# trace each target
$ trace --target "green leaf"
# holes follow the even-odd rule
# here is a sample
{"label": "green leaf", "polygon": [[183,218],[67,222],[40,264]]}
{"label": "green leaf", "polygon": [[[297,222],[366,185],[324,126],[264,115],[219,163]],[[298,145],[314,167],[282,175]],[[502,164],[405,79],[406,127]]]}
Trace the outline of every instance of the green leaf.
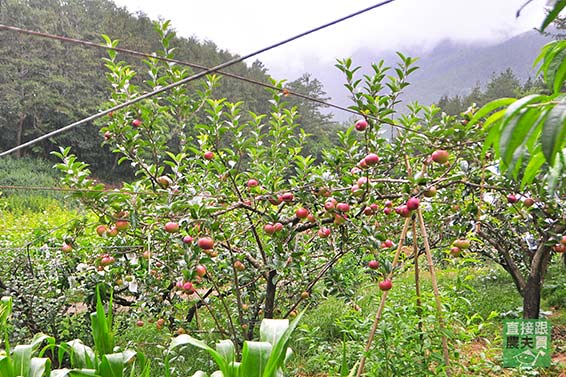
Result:
{"label": "green leaf", "polygon": [[29,377],[29,370],[30,368],[33,349],[32,345],[29,344],[25,345],[18,345],[14,348],[12,357],[13,361],[13,368],[16,376]]}
{"label": "green leaf", "polygon": [[110,296],[110,300],[108,306],[108,318],[106,316],[100,295],[100,291],[97,286],[97,297],[96,312],[91,314],[91,323],[92,331],[96,352],[101,355],[112,353],[114,348],[114,339],[111,330],[112,306],[112,296]]}
{"label": "green leaf", "polygon": [[197,371],[196,373],[191,376],[194,377],[208,377],[208,373],[207,375],[206,373],[201,371]]}
{"label": "green leaf", "polygon": [[31,377],[42,377],[47,374],[50,373],[51,364],[51,360],[47,358],[32,358],[31,361],[30,368],[28,376]]}
{"label": "green leaf", "polygon": [[72,369],[62,368],[64,369],[59,369],[51,371],[50,377],[97,377],[100,375],[97,375],[95,370],[91,369]]}
{"label": "green leaf", "polygon": [[261,323],[260,330],[260,341],[269,342],[274,347],[284,333],[289,327],[289,319],[263,319]]}
{"label": "green leaf", "polygon": [[[96,365],[96,360],[94,352],[91,348],[83,344],[81,340],[76,339],[63,344],[60,347],[60,352],[62,350],[70,353],[71,367],[81,369],[85,368],[88,369],[94,369]],[[59,357],[61,360],[61,355]]]}
{"label": "green leaf", "polygon": [[473,118],[469,121],[468,125],[472,125],[476,123],[488,114],[497,109],[501,107],[507,106],[511,104],[516,101],[516,98],[501,98],[490,102],[481,107],[475,114]]}
{"label": "green leaf", "polygon": [[224,359],[228,364],[234,361],[235,361],[235,347],[232,341],[230,340],[222,340],[216,344],[216,350]]}
{"label": "green leaf", "polygon": [[531,157],[529,162],[525,168],[521,183],[521,187],[523,188],[527,185],[531,184],[536,176],[540,173],[540,168],[544,165],[545,161],[544,155],[539,151]]}
{"label": "green leaf", "polygon": [[566,136],[566,101],[563,101],[554,106],[554,107],[549,113],[543,125],[541,137],[542,150],[547,161],[551,163],[558,152],[564,148]]}
{"label": "green leaf", "polygon": [[305,312],[302,311],[289,326],[282,335],[277,342],[273,349],[267,364],[264,372],[263,377],[275,377],[277,372],[279,368],[283,367],[284,363],[286,359],[287,350],[287,346],[292,333],[295,329]]}
{"label": "green leaf", "polygon": [[0,354],[0,377],[11,377],[14,375],[13,368],[11,360],[8,356],[1,356]]}
{"label": "green leaf", "polygon": [[543,21],[543,22],[540,28],[541,32],[545,30],[558,16],[562,10],[566,7],[566,0],[558,0],[551,11],[549,12]]}
{"label": "green leaf", "polygon": [[98,371],[98,375],[99,374],[104,377],[123,377],[124,369],[131,358],[130,355],[124,352],[125,353],[120,353],[106,354],[102,356]]}
{"label": "green leaf", "polygon": [[241,377],[261,377],[269,359],[272,349],[272,345],[268,342],[261,342],[245,341],[242,352],[242,361],[240,366],[239,375]]}
{"label": "green leaf", "polygon": [[222,372],[225,373],[226,377],[229,377],[228,366],[222,355],[217,352],[203,342],[186,334],[181,334],[173,339],[169,348],[170,351],[176,348],[184,346],[191,345],[196,347],[207,351],[212,357]]}
{"label": "green leaf", "polygon": [[523,143],[529,133],[537,124],[535,120],[541,113],[537,109],[530,109],[521,114],[511,119],[505,124],[505,128],[501,129],[501,133],[499,143],[500,154],[502,159],[506,165],[511,165],[515,152]]}

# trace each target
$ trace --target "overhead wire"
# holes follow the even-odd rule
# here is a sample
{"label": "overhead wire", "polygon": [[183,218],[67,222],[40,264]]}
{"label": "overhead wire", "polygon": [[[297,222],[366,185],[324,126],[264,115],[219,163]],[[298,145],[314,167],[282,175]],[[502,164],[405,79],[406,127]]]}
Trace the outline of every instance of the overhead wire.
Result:
{"label": "overhead wire", "polygon": [[0,153],[0,157],[2,157],[69,130],[81,125],[102,117],[110,113],[165,92],[184,84],[188,83],[211,73],[218,71],[236,64],[267,51],[271,50],[308,35],[339,23],[390,3],[396,0],[385,0],[371,6],[332,21],[281,41],[250,53],[227,61],[223,63],[207,69],[178,81],[139,96],[130,100],[94,114],[36,138]]}

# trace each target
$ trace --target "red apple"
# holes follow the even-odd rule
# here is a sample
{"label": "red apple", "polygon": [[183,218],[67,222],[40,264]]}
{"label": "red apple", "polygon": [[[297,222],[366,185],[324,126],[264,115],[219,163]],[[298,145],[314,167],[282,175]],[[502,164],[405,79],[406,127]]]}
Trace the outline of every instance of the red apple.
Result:
{"label": "red apple", "polygon": [[213,159],[215,155],[214,156],[214,152],[210,151],[206,151],[203,155],[203,157],[207,160],[211,160]]}
{"label": "red apple", "polygon": [[432,160],[435,162],[442,164],[447,162],[449,158],[449,153],[445,150],[440,149],[435,151],[434,151],[431,156]]}
{"label": "red apple", "polygon": [[307,221],[311,222],[312,223],[316,222],[316,217],[315,219],[314,215],[310,214],[307,217]]}
{"label": "red apple", "polygon": [[455,246],[454,246],[450,248],[450,254],[455,257],[461,256],[460,255],[461,253],[461,249],[459,247]]}
{"label": "red apple", "polygon": [[392,201],[390,200],[385,200],[384,205],[386,207],[392,207],[393,205]]}
{"label": "red apple", "polygon": [[363,211],[364,215],[369,216],[373,215],[375,213],[374,211],[371,207],[367,206],[368,207],[365,207]]}
{"label": "red apple", "polygon": [[277,222],[273,224],[273,229],[274,227],[275,232],[278,232],[282,230],[283,229],[283,225],[279,222]]}
{"label": "red apple", "polygon": [[213,248],[214,246],[214,242],[212,238],[208,237],[203,237],[198,239],[197,243],[199,247],[205,250],[209,250]]}
{"label": "red apple", "polygon": [[305,207],[301,207],[297,209],[295,213],[298,218],[304,219],[308,217],[309,213],[308,209],[304,208]]}
{"label": "red apple", "polygon": [[110,131],[106,131],[104,134],[104,138],[105,140],[109,140],[112,136],[111,132]]}
{"label": "red apple", "polygon": [[383,210],[384,214],[389,215],[392,213],[392,208],[388,207],[385,207]]}
{"label": "red apple", "polygon": [[144,325],[144,322],[142,320],[138,320],[136,323],[136,326],[141,327],[145,326]]}
{"label": "red apple", "polygon": [[96,227],[96,232],[99,236],[103,236],[107,231],[107,229],[106,225],[100,225]]}
{"label": "red apple", "polygon": [[64,243],[61,248],[61,249],[64,253],[68,253],[72,251],[73,249],[72,245],[68,244],[69,243]]}
{"label": "red apple", "polygon": [[379,156],[374,153],[369,153],[364,159],[364,160],[368,166],[372,166],[378,163],[379,161]]}
{"label": "red apple", "polygon": [[179,224],[175,222],[169,221],[171,222],[167,222],[164,227],[165,231],[169,233],[175,233],[179,231]]}
{"label": "red apple", "polygon": [[405,217],[406,218],[411,216],[411,212],[407,206],[408,205],[403,205],[401,206],[396,208],[395,210],[401,217]]}
{"label": "red apple", "polygon": [[384,246],[385,244],[385,247],[389,248],[394,246],[394,244],[392,240],[388,239],[386,239],[383,243]]}
{"label": "red apple", "polygon": [[562,253],[566,252],[566,244],[559,243],[553,246],[553,250],[558,253]]}
{"label": "red apple", "polygon": [[193,237],[189,235],[185,235],[187,236],[184,236],[182,240],[183,242],[183,243],[187,244],[191,244],[193,241]]}
{"label": "red apple", "polygon": [[350,209],[350,207],[348,203],[341,202],[336,205],[336,207],[337,209],[342,212],[348,212]]}
{"label": "red apple", "polygon": [[420,203],[419,199],[415,197],[412,197],[408,199],[406,203],[407,208],[412,211],[417,209],[418,208]]}
{"label": "red apple", "polygon": [[142,123],[143,122],[139,119],[135,119],[132,121],[132,125],[135,127],[140,127]]}
{"label": "red apple", "polygon": [[561,244],[566,245],[566,235],[563,235],[560,240],[560,242]]}
{"label": "red apple", "polygon": [[286,193],[281,194],[280,199],[285,202],[289,202],[293,201],[294,197],[293,193],[289,192],[284,192]]}
{"label": "red apple", "polygon": [[265,224],[263,228],[265,233],[270,235],[275,233],[276,231],[274,225],[270,223],[266,224]]}
{"label": "red apple", "polygon": [[379,262],[376,260],[370,260],[368,263],[368,267],[373,270],[375,270],[379,268]]}
{"label": "red apple", "polygon": [[319,237],[324,238],[330,237],[331,231],[329,228],[323,227],[324,228],[320,228],[317,233]]}
{"label": "red apple", "polygon": [[387,291],[391,289],[392,287],[392,281],[387,279],[385,280],[380,282],[379,285],[380,290],[385,291]]}
{"label": "red apple", "polygon": [[517,203],[519,200],[516,195],[512,194],[508,194],[507,197],[507,201],[512,204],[515,203]]}
{"label": "red apple", "polygon": [[115,228],[119,231],[123,231],[126,230],[129,226],[129,222],[128,220],[120,219],[121,220],[117,220],[115,224]]}
{"label": "red apple", "polygon": [[346,222],[346,218],[343,215],[335,214],[334,219],[334,224],[339,225],[341,225],[345,223]]}
{"label": "red apple", "polygon": [[271,204],[277,206],[280,204],[281,204],[282,200],[281,196],[272,196],[268,199]]}
{"label": "red apple", "polygon": [[187,282],[183,283],[183,290],[188,294],[193,294],[195,291],[193,284],[190,282]]}
{"label": "red apple", "polygon": [[367,128],[368,124],[366,120],[364,119],[359,119],[355,124],[355,129],[359,131],[363,131]]}
{"label": "red apple", "polygon": [[200,264],[195,267],[195,269],[196,275],[200,277],[204,277],[205,276],[207,271],[205,266]]}
{"label": "red apple", "polygon": [[247,183],[247,187],[249,188],[253,188],[258,186],[259,184],[257,180],[253,179],[249,179]]}

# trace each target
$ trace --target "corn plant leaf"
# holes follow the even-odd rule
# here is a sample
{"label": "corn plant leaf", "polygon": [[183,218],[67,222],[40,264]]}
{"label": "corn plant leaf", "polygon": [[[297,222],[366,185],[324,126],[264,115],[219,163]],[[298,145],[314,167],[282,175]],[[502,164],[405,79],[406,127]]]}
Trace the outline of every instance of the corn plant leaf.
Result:
{"label": "corn plant leaf", "polygon": [[273,346],[275,346],[281,337],[288,328],[289,326],[289,319],[263,319],[261,323],[260,330],[260,341],[269,342]]}
{"label": "corn plant leaf", "polygon": [[29,377],[29,372],[30,368],[33,349],[32,344],[27,344],[25,345],[18,345],[14,347],[12,356],[13,362],[13,369],[15,373],[15,376]]}
{"label": "corn plant leaf", "polygon": [[191,345],[196,347],[207,351],[212,357],[220,369],[225,375],[225,377],[230,377],[228,368],[228,364],[221,354],[220,354],[210,347],[203,342],[186,334],[181,334],[173,339],[169,348],[170,352],[176,348]]}
{"label": "corn plant leaf", "polygon": [[291,335],[295,329],[305,312],[303,310],[291,323],[278,340],[275,346],[274,345],[267,364],[262,377],[275,377],[279,369],[283,368],[286,358],[287,350],[287,346],[289,342]]}
{"label": "corn plant leaf", "polygon": [[563,149],[566,143],[566,98],[552,108],[547,116],[543,126],[541,137],[542,150],[546,159],[549,163],[553,161],[557,153]]}
{"label": "corn plant leaf", "polygon": [[100,295],[100,289],[97,286],[97,295],[96,312],[91,313],[91,324],[94,343],[96,352],[100,355],[110,354],[113,352],[114,344],[114,338],[111,330],[112,316],[112,294],[110,297],[108,308],[108,317],[105,312]]}
{"label": "corn plant leaf", "polygon": [[7,320],[11,313],[12,309],[12,298],[8,296],[3,296],[0,300],[0,328],[5,328],[7,321]]}
{"label": "corn plant leaf", "polygon": [[0,377],[11,377],[14,375],[13,370],[12,363],[11,359],[7,356],[1,356],[0,354]]}
{"label": "corn plant leaf", "polygon": [[206,373],[202,371],[198,371],[191,376],[192,377],[208,377],[210,376]]}
{"label": "corn plant leaf", "polygon": [[262,341],[261,342],[245,341],[242,351],[242,359],[239,374],[240,377],[261,377],[269,359],[272,349],[271,343]]}
{"label": "corn plant leaf", "polygon": [[51,360],[47,358],[39,358],[35,357],[31,359],[29,372],[28,377],[42,377],[50,373],[51,364]]}
{"label": "corn plant leaf", "polygon": [[130,358],[123,353],[114,353],[112,354],[107,354],[102,356],[101,359],[98,370],[98,374],[105,377],[123,377],[124,373],[124,369],[128,362]]}
{"label": "corn plant leaf", "polygon": [[64,353],[68,352],[70,356],[71,366],[76,369],[96,369],[96,360],[94,352],[91,348],[83,344],[81,340],[76,339],[71,341],[61,344],[59,348],[59,360],[61,361]]}
{"label": "corn plant leaf", "polygon": [[231,340],[227,340],[225,339],[217,343],[215,347],[217,352],[222,356],[227,363],[231,363],[231,362],[235,361],[235,348],[234,344]]}
{"label": "corn plant leaf", "polygon": [[60,369],[52,370],[50,376],[51,377],[99,377],[99,376],[94,369],[72,369],[62,368],[64,369]]}

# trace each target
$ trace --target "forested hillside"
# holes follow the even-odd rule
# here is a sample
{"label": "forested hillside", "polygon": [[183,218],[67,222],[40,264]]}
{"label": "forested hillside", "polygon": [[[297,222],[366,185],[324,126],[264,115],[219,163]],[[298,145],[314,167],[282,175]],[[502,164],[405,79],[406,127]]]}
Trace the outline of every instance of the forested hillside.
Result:
{"label": "forested hillside", "polygon": [[[110,88],[105,76],[104,51],[83,46],[30,36],[2,30],[0,36],[0,150],[6,150],[80,119],[103,108]],[[154,30],[153,21],[143,14],[133,15],[108,0],[9,0],[0,2],[0,23],[7,25],[101,43],[103,34],[120,41],[119,46],[144,52],[155,52],[163,49],[158,34]],[[96,125],[88,124],[15,154],[45,157],[58,145],[68,145],[85,161],[91,164],[95,173],[117,167],[113,153],[100,148],[102,138]],[[221,49],[210,41],[200,41],[197,37],[175,38],[171,42],[176,59],[211,67],[234,58],[230,53]],[[247,109],[260,113],[265,111],[270,94],[262,87],[230,78],[223,78],[214,95],[233,101],[244,101]],[[266,67],[258,61],[248,64],[241,63],[228,68],[229,72],[266,83],[270,80]],[[319,127],[323,118],[317,105],[293,98],[293,103],[304,110],[303,126],[309,131],[311,127]],[[324,98],[325,94],[318,80],[306,75],[288,85],[299,92]],[[149,76],[140,76],[147,68],[140,58],[123,55],[118,55],[141,74],[133,82],[143,87]],[[328,132],[318,132],[315,142],[328,140]],[[115,174],[129,174],[128,167],[123,167]]]}

